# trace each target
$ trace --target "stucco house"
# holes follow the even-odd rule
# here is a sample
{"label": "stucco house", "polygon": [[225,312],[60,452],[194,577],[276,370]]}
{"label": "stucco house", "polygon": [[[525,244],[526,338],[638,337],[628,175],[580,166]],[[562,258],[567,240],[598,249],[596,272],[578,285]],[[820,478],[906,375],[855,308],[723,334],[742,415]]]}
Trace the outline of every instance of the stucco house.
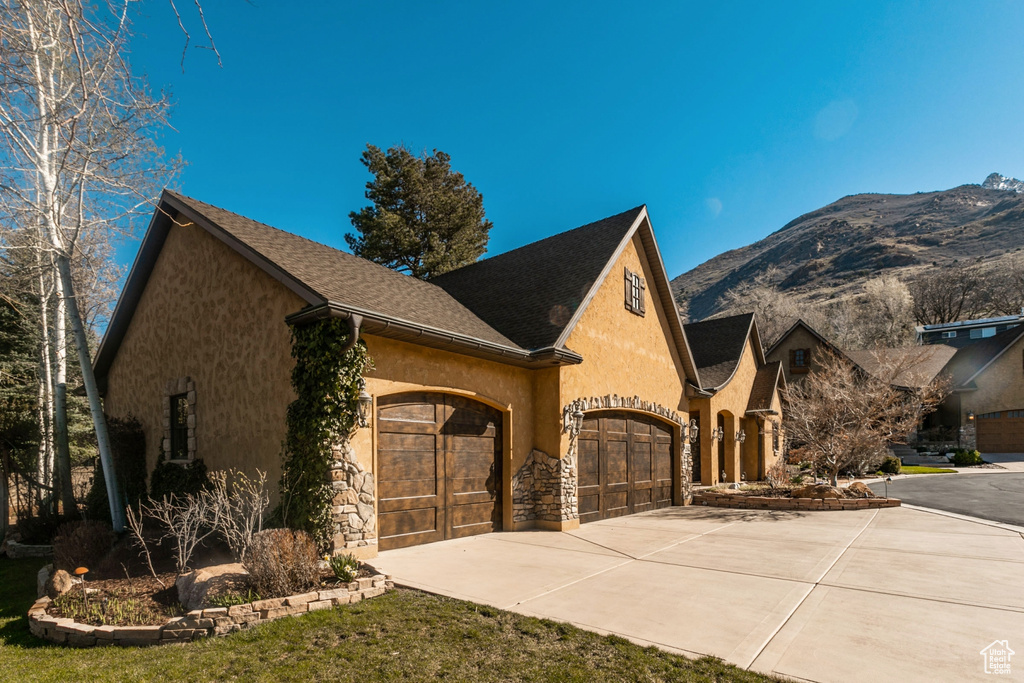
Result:
{"label": "stucco house", "polygon": [[686,324],[685,329],[702,384],[700,392],[690,400],[690,419],[697,419],[699,445],[692,452],[693,481],[707,485],[763,479],[766,469],[783,456],[784,440],[782,424],[783,410],[781,394],[786,382],[780,363],[766,361],[753,313],[749,313]]}
{"label": "stucco house", "polygon": [[[843,355],[863,371],[876,376],[884,375],[896,386],[909,389],[921,388],[942,375],[949,379],[951,393],[933,414],[926,416],[920,431],[922,439],[956,444],[965,448],[976,448],[983,453],[1024,453],[1024,326],[1011,327],[991,336],[977,339],[968,345],[959,347],[936,343],[893,349],[847,351],[839,349],[802,321],[798,322],[767,351],[768,360],[780,361],[793,382],[818,367],[816,362],[826,350]],[[896,377],[882,370],[893,367],[901,368]]]}
{"label": "stucco house", "polygon": [[[364,378],[373,402],[371,423],[355,432],[349,452],[339,452],[333,470],[335,545],[366,557],[385,549],[486,532],[527,528],[570,529],[585,521],[685,503],[691,470],[687,427],[693,399],[707,397],[675,305],[647,211],[643,206],[487,259],[426,282],[168,190],[162,196],[94,362],[109,415],[135,414],[145,428],[149,468],[160,455],[179,462],[201,457],[210,469],[266,470],[272,483],[278,480],[291,386],[290,327],[329,315],[345,319],[365,343],[375,366]],[[754,379],[764,360],[759,354],[737,374]]]}

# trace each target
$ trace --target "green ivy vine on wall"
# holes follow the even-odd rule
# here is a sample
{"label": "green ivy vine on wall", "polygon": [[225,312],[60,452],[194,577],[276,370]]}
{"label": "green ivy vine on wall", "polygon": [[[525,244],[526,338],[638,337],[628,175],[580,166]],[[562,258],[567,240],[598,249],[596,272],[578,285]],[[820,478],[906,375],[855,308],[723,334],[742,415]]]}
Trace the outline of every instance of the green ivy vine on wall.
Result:
{"label": "green ivy vine on wall", "polygon": [[287,429],[281,486],[280,520],[288,527],[308,531],[323,550],[329,546],[333,535],[331,510],[333,493],[329,480],[332,457],[332,444],[350,436],[356,425],[363,373],[372,368],[372,362],[362,340],[342,354],[349,332],[346,322],[338,317],[292,327],[292,355],[295,361],[291,382],[297,398],[288,406]]}

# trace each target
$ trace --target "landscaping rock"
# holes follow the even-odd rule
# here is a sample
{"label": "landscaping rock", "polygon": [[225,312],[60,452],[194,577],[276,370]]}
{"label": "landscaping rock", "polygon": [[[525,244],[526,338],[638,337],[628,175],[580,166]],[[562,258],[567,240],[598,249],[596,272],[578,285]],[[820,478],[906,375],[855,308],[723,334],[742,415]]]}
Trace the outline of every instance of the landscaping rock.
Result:
{"label": "landscaping rock", "polygon": [[828,499],[839,499],[844,497],[840,491],[832,486],[820,484],[811,484],[792,490],[791,498]]}
{"label": "landscaping rock", "polygon": [[63,570],[58,570],[45,582],[45,592],[47,596],[53,599],[65,594],[72,589],[75,584],[74,580],[69,573]]}
{"label": "landscaping rock", "polygon": [[228,592],[241,587],[248,582],[248,574],[243,565],[236,563],[213,566],[201,569],[179,576],[176,582],[178,593],[178,598],[186,610],[194,610],[203,608],[207,603],[208,597]]}
{"label": "landscaping rock", "polygon": [[848,486],[846,490],[855,497],[860,498],[872,498],[876,496],[867,485],[862,482],[853,482]]}
{"label": "landscaping rock", "polygon": [[43,597],[46,593],[46,586],[53,568],[53,564],[47,564],[38,571],[37,576],[37,598]]}

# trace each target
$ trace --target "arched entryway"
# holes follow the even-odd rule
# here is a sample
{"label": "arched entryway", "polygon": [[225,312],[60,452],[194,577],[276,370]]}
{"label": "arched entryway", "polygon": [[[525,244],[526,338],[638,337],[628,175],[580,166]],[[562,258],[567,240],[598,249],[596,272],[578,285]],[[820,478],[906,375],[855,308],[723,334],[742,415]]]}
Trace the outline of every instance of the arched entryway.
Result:
{"label": "arched entryway", "polygon": [[672,505],[676,457],[673,426],[648,414],[618,410],[587,412],[577,441],[578,509],[581,523],[651,510]]}
{"label": "arched entryway", "polygon": [[377,425],[377,458],[379,547],[383,550],[501,530],[502,446],[502,416],[498,410],[464,397],[438,393],[408,393],[378,398]]}

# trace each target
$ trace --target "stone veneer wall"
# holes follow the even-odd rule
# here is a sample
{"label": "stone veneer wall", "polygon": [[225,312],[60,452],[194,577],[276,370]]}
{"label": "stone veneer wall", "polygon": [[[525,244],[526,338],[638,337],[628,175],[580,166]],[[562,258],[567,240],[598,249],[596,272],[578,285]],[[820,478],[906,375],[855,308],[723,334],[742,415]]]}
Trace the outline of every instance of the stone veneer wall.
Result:
{"label": "stone veneer wall", "polygon": [[165,385],[162,405],[163,411],[162,427],[163,426],[162,452],[165,459],[170,460],[172,456],[171,449],[171,396],[186,394],[187,406],[187,444],[188,460],[194,460],[196,456],[196,415],[195,411],[196,403],[196,395],[195,384],[189,376],[168,380]]}
{"label": "stone veneer wall", "polygon": [[961,447],[968,450],[975,450],[977,447],[977,418],[974,420],[966,420],[961,428],[961,435],[960,439]]}
{"label": "stone veneer wall", "polygon": [[164,625],[144,626],[95,626],[78,623],[70,619],[50,616],[45,611],[51,599],[44,596],[36,601],[28,612],[30,631],[36,636],[55,643],[81,647],[112,645],[127,646],[148,646],[187,642],[211,636],[223,636],[281,618],[357,602],[383,594],[394,586],[391,576],[379,575],[364,577],[339,588],[318,591],[282,598],[263,600],[227,608],[213,608],[191,611],[186,616],[169,619]]}
{"label": "stone veneer wall", "polygon": [[332,518],[334,525],[333,549],[335,554],[355,548],[376,545],[377,541],[374,490],[374,475],[361,466],[348,439],[344,439],[332,446],[333,461],[330,474],[333,497]]}
{"label": "stone veneer wall", "polygon": [[515,474],[512,479],[513,503],[513,522],[521,522],[534,520],[553,521],[561,521],[578,518],[578,501],[576,497],[576,488],[578,477],[575,452],[571,452],[564,458],[553,458],[541,451],[535,449],[528,455],[525,463]]}

